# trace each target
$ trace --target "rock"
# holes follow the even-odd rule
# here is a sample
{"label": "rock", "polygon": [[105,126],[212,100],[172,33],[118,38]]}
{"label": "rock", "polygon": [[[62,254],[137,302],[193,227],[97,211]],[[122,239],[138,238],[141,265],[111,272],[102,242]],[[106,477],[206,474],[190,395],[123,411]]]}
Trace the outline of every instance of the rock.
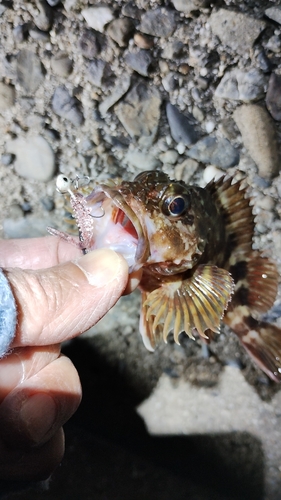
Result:
{"label": "rock", "polygon": [[17,56],[17,78],[19,83],[24,89],[28,94],[33,94],[44,80],[43,67],[40,60],[36,54],[31,51],[27,49],[22,49]]}
{"label": "rock", "polygon": [[168,93],[172,92],[177,89],[179,84],[178,79],[176,73],[172,72],[170,72],[162,78],[162,83],[163,87]]}
{"label": "rock", "polygon": [[164,152],[159,155],[159,159],[160,159],[162,163],[166,164],[170,164],[172,165],[176,164],[179,155],[177,151],[171,149]]}
{"label": "rock", "polygon": [[122,15],[129,17],[133,19],[140,20],[142,15],[143,11],[137,7],[134,1],[135,0],[132,0],[123,5],[121,12],[122,12]]}
{"label": "rock", "polygon": [[173,61],[175,58],[180,57],[182,56],[185,48],[185,46],[180,40],[176,40],[172,42],[168,42],[165,46],[162,53],[162,57],[169,60]]}
{"label": "rock", "polygon": [[230,167],[234,166],[238,164],[240,159],[238,150],[232,146],[230,142],[226,138],[219,139],[213,136],[206,136],[197,142],[187,153],[188,156],[200,162],[207,164],[211,164],[220,168],[226,169]]}
{"label": "rock", "polygon": [[151,64],[153,60],[152,56],[148,50],[141,49],[135,52],[128,52],[125,57],[125,61],[128,66],[132,69],[138,73],[143,76],[148,76],[149,69]]}
{"label": "rock", "polygon": [[103,33],[105,26],[113,20],[114,16],[111,8],[104,6],[97,6],[95,7],[90,7],[82,10],[81,13],[88,25],[90,27],[99,32]]}
{"label": "rock", "polygon": [[51,179],[55,172],[55,155],[50,145],[41,135],[27,138],[20,137],[7,142],[6,147],[7,152],[15,155],[16,159],[14,163],[15,169],[18,175],[25,178],[41,181],[47,181]]}
{"label": "rock", "polygon": [[74,97],[71,96],[68,90],[65,86],[58,86],[55,91],[52,100],[52,107],[54,112],[59,116],[71,122],[73,125],[78,126],[83,123],[84,119],[82,112],[80,109],[79,101]]}
{"label": "rock", "polygon": [[34,22],[38,29],[44,31],[48,31],[51,29],[53,22],[53,12],[49,5],[44,1],[46,0],[36,0],[36,6],[39,12],[34,18]]}
{"label": "rock", "polygon": [[84,30],[84,31],[78,43],[80,50],[83,56],[91,60],[95,58],[100,52],[101,48],[98,33],[92,30]]}
{"label": "rock", "polygon": [[132,88],[123,101],[119,103],[115,110],[117,116],[129,135],[133,138],[138,139],[138,143],[148,148],[153,142],[157,133],[160,116],[161,98],[159,93],[155,88],[147,86],[144,82],[141,81]]}
{"label": "rock", "polygon": [[210,3],[210,1],[202,0],[171,0],[174,5],[175,9],[186,14],[188,14],[194,10],[196,10],[206,6]]}
{"label": "rock", "polygon": [[263,49],[258,54],[256,58],[258,64],[260,69],[265,73],[269,73],[272,69],[273,66],[271,60],[269,59]]}
{"label": "rock", "polygon": [[35,27],[29,29],[29,35],[33,40],[40,41],[44,43],[46,43],[49,41],[50,37],[49,38],[49,33],[43,31]]}
{"label": "rock", "polygon": [[258,167],[259,175],[262,177],[268,178],[278,174],[280,167],[280,162],[275,128],[274,123],[267,111],[259,105],[253,104],[248,105],[243,105],[237,108],[233,114],[233,117],[241,133],[243,142],[245,146],[248,150],[250,155]]}
{"label": "rock", "polygon": [[99,106],[99,110],[102,117],[104,117],[109,109],[120,100],[123,96],[129,89],[131,83],[131,79],[129,74],[124,74],[123,78],[118,79],[116,83],[114,88],[111,90],[111,94],[105,99],[103,100]]}
{"label": "rock", "polygon": [[212,13],[209,19],[209,23],[213,33],[220,39],[222,43],[229,47],[238,54],[243,55],[252,48],[255,41],[266,26],[265,22],[240,12],[233,11],[221,8],[217,11]]}
{"label": "rock", "polygon": [[185,114],[180,112],[177,107],[168,102],[166,106],[166,112],[171,134],[174,140],[178,143],[182,143],[187,146],[189,146],[198,140],[198,133],[196,132],[194,127],[195,123],[194,117],[190,114]]}
{"label": "rock", "polygon": [[154,36],[167,38],[173,33],[176,28],[176,22],[174,12],[170,10],[163,8],[156,8],[158,9],[148,11],[142,15],[139,30],[143,33]]}
{"label": "rock", "polygon": [[142,34],[137,32],[134,36],[134,41],[136,45],[137,46],[142,49],[149,49],[153,47],[154,45],[154,40],[152,36]]}
{"label": "rock", "polygon": [[8,85],[2,82],[0,82],[0,112],[6,111],[7,110],[13,106],[15,101],[15,89],[12,85]]}
{"label": "rock", "polygon": [[264,74],[259,70],[255,68],[246,71],[237,68],[225,73],[225,74],[217,87],[215,91],[215,97],[233,100],[240,100],[246,102],[250,102],[258,99],[264,96],[267,80]]}
{"label": "rock", "polygon": [[100,88],[104,85],[105,85],[110,81],[112,84],[112,76],[113,74],[109,64],[103,60],[99,59],[95,59],[89,64],[88,69],[88,73],[89,79],[95,86]]}
{"label": "rock", "polygon": [[277,73],[272,73],[269,80],[268,88],[266,96],[266,105],[268,110],[273,118],[278,121],[281,121],[281,76],[276,74]]}
{"label": "rock", "polygon": [[280,6],[274,6],[265,10],[265,14],[266,16],[279,24],[281,24],[281,10]]}
{"label": "rock", "polygon": [[7,7],[1,4],[0,7],[0,16],[2,16],[2,15],[5,11]]}
{"label": "rock", "polygon": [[273,35],[273,36],[269,38],[268,42],[266,43],[265,48],[272,52],[277,54],[280,52],[281,44],[280,38],[279,35]]}
{"label": "rock", "polygon": [[128,151],[124,159],[125,163],[131,165],[131,166],[143,171],[148,170],[153,170],[160,167],[161,166],[161,162],[153,156],[139,151]]}
{"label": "rock", "polygon": [[112,21],[109,25],[107,29],[107,34],[121,47],[126,47],[128,44],[128,42],[131,37],[134,30],[134,23],[128,18],[120,18]]}
{"label": "rock", "polygon": [[187,185],[197,170],[199,166],[199,164],[197,161],[190,158],[188,158],[179,164],[177,164],[174,170],[175,179],[179,180],[183,180]]}
{"label": "rock", "polygon": [[69,76],[72,71],[73,64],[67,53],[63,52],[60,52],[51,58],[51,66],[53,73],[61,77],[65,77]]}

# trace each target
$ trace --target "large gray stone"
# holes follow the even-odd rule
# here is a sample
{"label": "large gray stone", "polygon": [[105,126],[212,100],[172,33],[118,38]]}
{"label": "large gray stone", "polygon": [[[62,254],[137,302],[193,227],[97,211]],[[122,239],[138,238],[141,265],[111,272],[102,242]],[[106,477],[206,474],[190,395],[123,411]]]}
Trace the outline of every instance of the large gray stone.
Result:
{"label": "large gray stone", "polygon": [[234,51],[241,55],[243,55],[252,48],[253,44],[260,34],[266,27],[266,23],[265,22],[240,12],[233,11],[225,9],[220,9],[212,14],[209,19],[209,23],[213,32],[221,41],[225,45],[229,47]]}

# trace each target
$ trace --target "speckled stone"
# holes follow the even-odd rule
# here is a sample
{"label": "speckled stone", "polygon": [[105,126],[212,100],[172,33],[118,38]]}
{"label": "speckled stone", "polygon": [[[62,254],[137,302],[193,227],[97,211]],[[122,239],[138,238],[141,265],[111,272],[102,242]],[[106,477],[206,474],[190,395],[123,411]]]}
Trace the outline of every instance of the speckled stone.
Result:
{"label": "speckled stone", "polygon": [[83,123],[84,119],[80,106],[79,102],[76,98],[71,96],[68,90],[65,86],[58,86],[55,91],[52,100],[52,107],[54,112],[59,116],[71,122],[73,125],[78,126]]}
{"label": "speckled stone", "polygon": [[139,27],[139,31],[146,34],[155,36],[159,37],[163,37],[167,38],[173,33],[176,27],[176,22],[174,12],[170,10],[163,8],[158,8],[156,9],[147,11],[141,18],[141,23]]}
{"label": "speckled stone", "polygon": [[100,41],[99,40],[98,33],[92,30],[86,29],[82,34],[78,42],[80,50],[83,56],[89,59],[93,59],[100,53],[101,49]]}
{"label": "speckled stone", "polygon": [[241,70],[237,68],[231,71],[226,72],[216,89],[215,93],[215,97],[233,100],[240,100],[246,102],[254,101],[264,96],[267,82],[267,79],[263,72],[255,68],[251,68],[250,70]]}
{"label": "speckled stone", "polygon": [[107,97],[100,103],[99,108],[100,113],[102,117],[104,117],[110,108],[116,104],[129,89],[131,83],[131,79],[130,75],[126,74],[124,74],[122,78],[118,79],[109,96]]}
{"label": "speckled stone", "polygon": [[243,142],[245,146],[248,150],[250,155],[258,167],[259,175],[262,177],[268,178],[278,174],[280,167],[280,158],[277,143],[276,131],[273,120],[265,109],[256,104],[252,104],[248,105],[243,105],[237,108],[233,114],[233,117],[241,133]]}
{"label": "speckled stone", "polygon": [[149,87],[144,82],[140,82],[134,86],[122,101],[117,106],[115,110],[117,116],[129,135],[133,138],[138,139],[138,144],[148,147],[152,144],[155,138],[157,131],[160,118],[160,114],[161,98],[159,92],[154,88]]}
{"label": "speckled stone", "polygon": [[29,137],[25,138],[21,137],[7,142],[6,147],[7,152],[15,155],[16,157],[14,164],[16,172],[22,177],[29,179],[34,179],[40,181],[48,181],[53,177],[55,170],[55,155],[50,145],[42,136],[38,135],[38,136]]}
{"label": "speckled stone", "polygon": [[36,54],[28,49],[24,48],[18,53],[17,58],[17,77],[20,84],[28,94],[33,94],[44,80],[43,67],[40,60]]}
{"label": "speckled stone", "polygon": [[148,50],[141,49],[134,52],[128,52],[125,57],[125,61],[128,66],[139,74],[143,76],[148,76],[150,67],[153,60],[153,58],[151,54]]}
{"label": "speckled stone", "polygon": [[221,41],[225,45],[229,47],[238,54],[243,55],[252,48],[253,44],[260,34],[266,27],[266,23],[263,21],[247,15],[241,12],[234,11],[221,8],[219,10],[212,13],[209,19],[209,23],[213,32]]}
{"label": "speckled stone", "polygon": [[206,164],[211,164],[220,168],[226,169],[233,166],[237,165],[239,162],[239,153],[237,149],[233,147],[229,141],[225,138],[219,139],[213,136],[206,136],[196,143],[187,153],[188,156]]}

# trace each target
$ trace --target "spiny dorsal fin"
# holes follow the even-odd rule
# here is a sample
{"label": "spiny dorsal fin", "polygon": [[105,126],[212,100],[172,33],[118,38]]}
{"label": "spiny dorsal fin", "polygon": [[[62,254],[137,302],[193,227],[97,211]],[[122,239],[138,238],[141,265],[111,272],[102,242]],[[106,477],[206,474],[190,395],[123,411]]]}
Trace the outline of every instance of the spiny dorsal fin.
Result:
{"label": "spiny dorsal fin", "polygon": [[150,293],[143,293],[143,305],[140,328],[146,347],[152,351],[161,338],[166,342],[169,332],[173,329],[175,342],[179,343],[179,333],[184,332],[193,339],[193,329],[196,329],[200,337],[207,338],[204,332],[209,329],[214,332],[219,333],[220,323],[233,293],[234,285],[231,275],[226,270],[210,265],[200,265],[191,278],[185,280],[175,277],[174,281],[164,283],[158,288]]}
{"label": "spiny dorsal fin", "polygon": [[278,273],[275,263],[268,258],[262,256],[258,251],[253,251],[244,259],[237,262],[229,268],[236,285],[234,294],[232,304],[244,305],[248,306],[252,313],[264,313],[270,309],[273,305],[277,294],[278,286]]}
{"label": "spiny dorsal fin", "polygon": [[220,209],[224,215],[226,232],[228,241],[228,253],[226,261],[230,256],[234,259],[236,248],[238,253],[244,255],[252,250],[252,240],[254,229],[254,217],[252,212],[252,208],[249,203],[250,199],[245,197],[247,188],[243,188],[242,185],[243,181],[238,181],[232,184],[232,178],[221,177],[218,181],[213,181],[206,186],[210,191],[214,197]]}

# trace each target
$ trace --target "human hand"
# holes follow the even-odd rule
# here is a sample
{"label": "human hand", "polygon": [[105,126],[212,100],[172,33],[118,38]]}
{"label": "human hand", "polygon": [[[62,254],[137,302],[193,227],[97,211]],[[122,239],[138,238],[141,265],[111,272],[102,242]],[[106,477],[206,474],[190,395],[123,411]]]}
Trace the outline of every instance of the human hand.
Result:
{"label": "human hand", "polygon": [[36,480],[48,477],[61,460],[64,452],[64,438],[62,426],[76,410],[81,398],[81,386],[76,370],[68,358],[60,355],[60,342],[75,337],[95,324],[116,302],[126,288],[130,291],[137,285],[139,279],[133,277],[128,281],[128,271],[127,264],[123,258],[111,250],[97,250],[84,256],[75,248],[64,241],[53,237],[24,240],[5,240],[0,242],[0,265],[5,271],[16,301],[18,314],[18,321],[11,354],[0,360],[0,479],[15,480]]}

